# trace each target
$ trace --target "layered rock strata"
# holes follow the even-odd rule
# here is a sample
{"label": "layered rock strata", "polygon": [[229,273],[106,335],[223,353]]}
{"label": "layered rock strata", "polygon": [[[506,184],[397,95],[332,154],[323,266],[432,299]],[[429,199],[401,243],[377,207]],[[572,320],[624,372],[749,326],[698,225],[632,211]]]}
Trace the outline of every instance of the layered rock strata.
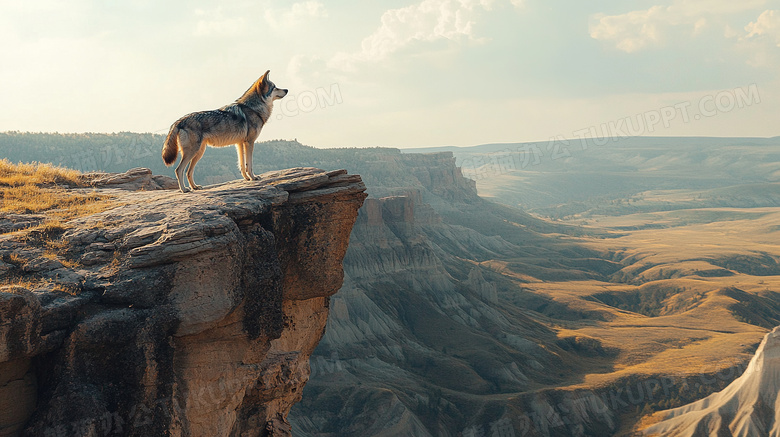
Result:
{"label": "layered rock strata", "polygon": [[[158,189],[171,184],[137,168],[126,175],[98,175],[98,189],[115,197],[116,208],[68,222],[63,233],[14,232],[0,236],[3,287],[0,291],[0,436],[277,436],[291,433],[286,418],[291,406],[298,401],[309,374],[309,357],[325,331],[330,297],[342,286],[342,262],[357,213],[366,195],[362,179],[343,170],[327,172],[309,167],[264,174],[259,182],[234,181],[188,194]],[[139,182],[143,191],[127,191]]]}

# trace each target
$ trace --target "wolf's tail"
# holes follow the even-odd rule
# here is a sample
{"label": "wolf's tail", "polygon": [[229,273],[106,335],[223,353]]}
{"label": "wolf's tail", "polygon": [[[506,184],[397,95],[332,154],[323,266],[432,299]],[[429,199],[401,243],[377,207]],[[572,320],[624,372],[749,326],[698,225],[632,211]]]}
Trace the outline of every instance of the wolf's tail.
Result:
{"label": "wolf's tail", "polygon": [[171,127],[171,129],[166,138],[162,151],[162,158],[166,166],[171,166],[176,160],[178,153],[178,135],[179,131],[178,122]]}

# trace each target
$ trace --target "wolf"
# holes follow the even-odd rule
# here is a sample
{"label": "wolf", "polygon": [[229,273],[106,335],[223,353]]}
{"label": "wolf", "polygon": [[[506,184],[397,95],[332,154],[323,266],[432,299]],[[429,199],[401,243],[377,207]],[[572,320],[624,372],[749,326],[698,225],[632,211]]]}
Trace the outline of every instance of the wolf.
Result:
{"label": "wolf", "polygon": [[[269,69],[239,98],[235,102],[215,110],[196,112],[183,116],[172,125],[164,143],[162,151],[162,158],[166,166],[172,166],[181,150],[182,158],[175,170],[180,190],[184,193],[203,188],[193,181],[194,167],[204,154],[207,145],[218,147],[236,145],[238,157],[238,167],[244,179],[249,180],[259,179],[254,174],[252,169],[254,144],[264,126],[270,118],[274,101],[286,96],[289,90],[278,88],[269,78]],[[189,188],[185,186],[184,179],[185,168]]]}

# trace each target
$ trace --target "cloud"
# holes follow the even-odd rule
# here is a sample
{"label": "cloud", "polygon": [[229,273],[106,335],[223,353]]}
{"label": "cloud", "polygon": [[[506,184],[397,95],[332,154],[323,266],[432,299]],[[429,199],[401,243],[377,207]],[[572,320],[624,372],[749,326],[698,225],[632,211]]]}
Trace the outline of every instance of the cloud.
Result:
{"label": "cloud", "polygon": [[758,17],[756,21],[748,24],[745,29],[748,33],[746,37],[747,39],[764,37],[772,40],[774,44],[780,47],[780,11],[776,10],[766,10]]}
{"label": "cloud", "polygon": [[266,10],[264,17],[267,23],[274,28],[279,29],[285,29],[301,25],[309,19],[327,17],[327,10],[322,2],[315,0],[309,0],[309,1],[294,3],[289,9],[283,10],[270,9]]}
{"label": "cloud", "polygon": [[381,18],[381,26],[372,34],[362,41],[359,57],[365,60],[381,60],[390,54],[415,41],[433,41],[441,39],[455,40],[461,38],[474,38],[472,17],[474,5],[468,4],[464,5],[457,1],[445,0],[426,0],[421,3],[403,8],[386,11]]}
{"label": "cloud", "polygon": [[657,5],[645,10],[639,10],[617,15],[598,14],[591,17],[590,36],[595,39],[613,44],[618,49],[630,54],[647,48],[664,46],[668,41],[684,36],[699,36],[709,25],[718,24],[723,29],[726,25],[726,20],[732,15],[740,12],[749,11],[765,4],[767,0],[747,0],[740,2],[729,0],[675,0],[669,5]]}
{"label": "cloud", "polygon": [[595,17],[599,23],[590,26],[590,36],[598,40],[614,42],[617,48],[628,53],[635,52],[649,46],[660,42],[659,26],[665,25],[665,9],[660,6],[655,6],[645,11],[634,11],[621,15],[607,16],[601,15]]}
{"label": "cloud", "polygon": [[[481,11],[492,10],[497,0],[423,0],[422,2],[405,7],[385,11],[380,20],[381,24],[373,33],[362,40],[360,50],[352,53],[342,52],[335,55],[328,64],[332,67],[350,71],[355,68],[355,64],[362,62],[377,62],[385,60],[392,54],[417,43],[432,42],[444,40],[455,41],[481,41],[473,29]],[[516,7],[522,7],[523,0],[511,0],[509,3]]]}

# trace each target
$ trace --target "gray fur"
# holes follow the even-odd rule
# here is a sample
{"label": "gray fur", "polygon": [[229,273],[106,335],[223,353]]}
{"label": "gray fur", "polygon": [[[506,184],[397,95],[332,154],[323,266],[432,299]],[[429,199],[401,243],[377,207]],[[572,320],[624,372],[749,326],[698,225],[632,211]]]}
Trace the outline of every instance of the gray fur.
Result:
{"label": "gray fur", "polygon": [[[257,180],[252,170],[253,152],[254,144],[265,124],[270,118],[274,101],[283,98],[289,91],[285,89],[278,89],[268,78],[269,70],[236,101],[219,109],[192,113],[181,118],[172,125],[162,151],[163,160],[168,167],[174,163],[180,150],[182,154],[182,158],[175,170],[180,189],[183,193],[202,188],[193,182],[194,167],[204,154],[207,145],[218,147],[236,145],[238,157],[238,165],[244,180]],[[184,183],[185,170],[189,189]]]}

